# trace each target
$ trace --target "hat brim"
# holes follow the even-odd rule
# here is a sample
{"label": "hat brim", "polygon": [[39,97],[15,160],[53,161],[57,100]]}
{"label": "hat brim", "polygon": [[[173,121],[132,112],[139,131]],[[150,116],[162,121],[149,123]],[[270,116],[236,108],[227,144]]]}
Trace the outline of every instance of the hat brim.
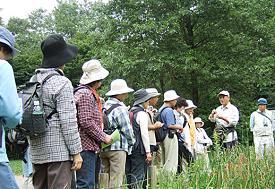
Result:
{"label": "hat brim", "polygon": [[47,57],[43,56],[41,68],[56,68],[61,66],[69,62],[74,58],[76,57],[77,53],[77,47],[74,45],[67,44],[67,46],[64,50],[60,52],[56,55],[55,56]]}
{"label": "hat brim", "polygon": [[134,101],[133,106],[143,103],[149,100],[151,97],[150,95],[147,95],[142,98],[138,99],[137,99]]}
{"label": "hat brim", "polygon": [[160,93],[152,93],[150,94],[149,92],[150,98],[158,97],[162,94]]}
{"label": "hat brim", "polygon": [[204,122],[193,122],[196,123],[202,123],[202,124],[199,128],[203,127],[204,126]]}
{"label": "hat brim", "polygon": [[190,106],[185,107],[185,110],[188,109],[192,108],[195,109],[198,107],[194,105]]}
{"label": "hat brim", "polygon": [[111,90],[109,91],[104,95],[108,96],[112,96],[120,94],[122,94],[131,92],[135,91],[133,89],[129,88],[123,88],[125,89],[117,90]]}
{"label": "hat brim", "polygon": [[0,42],[4,43],[5,44],[11,48],[12,50],[12,56],[15,56],[18,52],[22,52],[21,51],[17,49],[10,45],[10,44],[7,40],[0,38]]}
{"label": "hat brim", "polygon": [[181,96],[176,95],[176,96],[169,98],[164,99],[163,102],[172,101],[172,100],[176,100]]}
{"label": "hat brim", "polygon": [[101,67],[98,71],[91,73],[93,72],[89,73],[83,73],[83,74],[80,80],[80,84],[88,84],[92,82],[104,79],[109,75],[109,71],[102,67],[102,69]]}
{"label": "hat brim", "polygon": [[267,105],[267,103],[258,103],[258,105]]}

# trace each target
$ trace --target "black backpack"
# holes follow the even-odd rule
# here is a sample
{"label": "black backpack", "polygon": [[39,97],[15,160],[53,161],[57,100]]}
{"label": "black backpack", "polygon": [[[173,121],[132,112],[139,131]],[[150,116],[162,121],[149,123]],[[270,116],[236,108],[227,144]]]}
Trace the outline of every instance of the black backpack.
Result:
{"label": "black backpack", "polygon": [[[164,128],[164,126],[161,127],[155,130],[156,141],[159,142],[163,142],[168,133],[168,129],[166,128]],[[168,107],[164,107],[162,110],[155,115],[154,119],[155,123],[157,121],[163,122],[163,120],[161,120],[161,114],[164,109]]]}
{"label": "black backpack", "polygon": [[103,122],[104,128],[103,130],[106,134],[111,135],[116,129],[117,128],[113,126],[110,122],[108,118],[108,116],[112,111],[113,110],[118,107],[122,105],[118,104],[114,104],[112,105],[108,109],[104,108],[102,109],[103,115]]}
{"label": "black backpack", "polygon": [[14,129],[8,129],[6,130],[7,136],[7,143],[10,143],[12,146],[12,151],[16,152],[19,156],[25,163],[27,162],[25,158],[24,160],[24,155],[27,150],[28,145],[28,141],[26,135],[18,130]]}
{"label": "black backpack", "polygon": [[43,103],[42,96],[42,87],[45,82],[53,76],[56,75],[61,75],[57,73],[53,73],[53,74],[48,75],[41,83],[37,81],[36,75],[33,76],[33,81],[28,82],[23,86],[18,94],[19,98],[22,99],[22,109],[23,107],[22,123],[18,126],[16,127],[16,131],[22,132],[25,135],[33,137],[37,136],[42,135],[46,132],[47,124],[48,126],[48,121],[52,116],[53,114],[57,113],[57,111],[54,107],[52,111],[49,115],[46,115],[44,110],[44,106],[48,106],[47,105]]}

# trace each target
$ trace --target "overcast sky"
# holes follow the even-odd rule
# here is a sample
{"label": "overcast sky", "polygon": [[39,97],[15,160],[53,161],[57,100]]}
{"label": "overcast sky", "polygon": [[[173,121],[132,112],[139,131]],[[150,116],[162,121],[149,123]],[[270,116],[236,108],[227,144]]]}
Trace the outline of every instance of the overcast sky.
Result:
{"label": "overcast sky", "polygon": [[7,24],[9,18],[12,17],[27,18],[28,14],[30,14],[33,10],[41,8],[46,9],[50,11],[57,5],[56,0],[0,0],[0,8],[2,8],[2,10],[0,10],[0,17],[2,17],[4,21],[5,24]]}

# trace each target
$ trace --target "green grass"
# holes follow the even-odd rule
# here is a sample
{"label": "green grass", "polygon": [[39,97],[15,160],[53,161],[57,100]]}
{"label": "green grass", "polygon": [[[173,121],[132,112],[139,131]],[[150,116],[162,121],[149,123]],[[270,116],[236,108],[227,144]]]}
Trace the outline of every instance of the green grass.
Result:
{"label": "green grass", "polygon": [[[196,162],[188,168],[186,172],[179,175],[170,175],[159,172],[157,180],[158,180],[158,189],[275,189],[275,152],[273,156],[262,160],[256,160],[253,146],[252,147],[240,145],[239,146],[229,151],[221,151],[219,147],[216,147],[209,155],[212,172],[209,174],[203,171],[203,166],[202,162]],[[10,160],[10,165],[15,175],[21,175],[21,160]]]}
{"label": "green grass", "polygon": [[203,171],[203,162],[196,162],[189,168],[188,168],[187,172],[180,175],[171,176],[167,175],[160,175],[158,178],[159,184],[159,188],[183,189],[187,188],[188,189],[244,189],[275,189],[275,159],[274,153],[271,157],[260,160],[256,160],[253,146],[251,147],[239,146],[229,151],[223,151],[216,149],[215,151],[211,152],[210,157],[212,172],[209,174]]}
{"label": "green grass", "polygon": [[10,166],[15,176],[16,175],[22,175],[22,160],[10,160]]}

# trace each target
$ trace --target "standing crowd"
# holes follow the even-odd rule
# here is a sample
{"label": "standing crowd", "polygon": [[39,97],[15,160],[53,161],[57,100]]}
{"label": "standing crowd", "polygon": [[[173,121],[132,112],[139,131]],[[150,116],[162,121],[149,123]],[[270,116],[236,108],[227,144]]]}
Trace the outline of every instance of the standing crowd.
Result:
{"label": "standing crowd", "polygon": [[[162,167],[164,171],[173,174],[182,173],[192,162],[200,160],[204,162],[204,171],[211,172],[207,149],[212,145],[212,141],[203,128],[205,122],[199,117],[194,117],[194,111],[198,108],[191,100],[187,100],[179,96],[175,90],[168,90],[163,94],[164,98],[162,106],[157,110],[156,105],[161,94],[155,88],[142,88],[135,91],[127,85],[126,81],[122,79],[116,79],[111,82],[110,89],[106,94],[108,98],[105,103],[96,91],[109,73],[101,64],[99,60],[92,59],[84,63],[82,67],[83,74],[77,87],[73,88],[71,81],[64,74],[65,65],[77,56],[77,47],[66,43],[62,36],[55,34],[47,37],[41,44],[43,56],[41,67],[35,71],[35,79],[39,82],[43,82],[42,93],[43,104],[46,115],[52,114],[47,121],[47,128],[44,134],[28,137],[29,153],[33,168],[32,183],[35,189],[60,189],[76,187],[88,189],[95,188],[99,172],[109,174],[109,188],[120,188],[123,184],[125,175],[128,188],[146,188],[147,182],[147,169],[149,165],[156,164]],[[18,188],[13,175],[9,166],[5,146],[5,135],[4,128],[13,128],[21,122],[22,108],[18,99],[12,67],[7,61],[10,57],[15,55],[18,50],[14,48],[14,38],[6,28],[0,27],[0,122],[1,126],[0,131],[1,140],[0,147],[0,178],[8,181],[0,184],[2,189]],[[239,111],[230,101],[230,95],[228,91],[221,91],[218,96],[221,105],[212,111],[208,119],[215,124],[214,131],[219,138],[223,147],[229,149],[237,145],[238,137],[235,129],[239,119]],[[273,132],[274,128],[274,121],[270,112],[266,108],[267,103],[266,99],[260,98],[258,102],[259,109],[251,114],[250,127],[253,133],[257,158],[263,157],[265,146],[268,151],[274,146]],[[133,92],[134,101],[130,109],[124,103],[128,94]]]}

